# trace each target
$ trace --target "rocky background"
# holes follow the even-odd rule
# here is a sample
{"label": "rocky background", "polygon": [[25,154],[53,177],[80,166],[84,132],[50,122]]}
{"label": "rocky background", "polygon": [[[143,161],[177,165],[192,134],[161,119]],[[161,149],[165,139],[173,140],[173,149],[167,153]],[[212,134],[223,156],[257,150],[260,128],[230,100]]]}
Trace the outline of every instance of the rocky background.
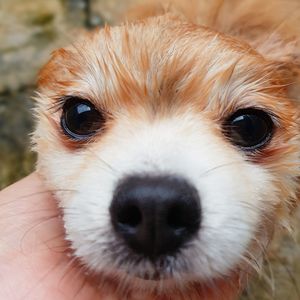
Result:
{"label": "rocky background", "polygon": [[[72,41],[72,37],[76,31],[102,25],[106,23],[113,24],[128,3],[139,0],[6,0],[0,0],[0,189],[6,186],[29,173],[34,169],[35,155],[29,150],[30,140],[29,135],[33,127],[33,119],[31,110],[34,104],[33,99],[36,75],[39,69],[47,60],[52,50]],[[272,245],[261,276],[252,282],[242,298],[244,300],[295,300],[300,299],[300,241],[299,226],[300,212],[295,217],[295,234],[292,236],[284,232],[277,235]]]}

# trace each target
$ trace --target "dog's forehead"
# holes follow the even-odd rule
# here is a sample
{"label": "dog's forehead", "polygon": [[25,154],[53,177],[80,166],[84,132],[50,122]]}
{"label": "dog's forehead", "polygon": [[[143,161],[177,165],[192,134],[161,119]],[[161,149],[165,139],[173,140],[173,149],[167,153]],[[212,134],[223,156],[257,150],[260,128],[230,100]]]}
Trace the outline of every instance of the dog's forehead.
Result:
{"label": "dog's forehead", "polygon": [[[266,65],[266,61],[248,45],[203,27],[183,22],[175,18],[169,17],[169,19],[158,17],[135,23],[114,27],[106,27],[87,35],[72,46],[56,51],[50,61],[40,73],[39,84],[42,89],[51,91],[52,99],[67,95],[74,95],[91,100],[97,105],[109,110],[127,106],[134,107],[150,105],[150,108],[156,107],[155,102],[163,109],[165,103],[169,108],[180,107],[186,104],[190,106],[194,100],[201,110],[215,98],[219,99],[222,92],[224,101],[228,95],[232,104],[235,98],[240,99],[246,95],[248,90],[261,89],[262,85],[271,84],[267,79],[272,77]],[[202,101],[202,108],[198,103]]]}

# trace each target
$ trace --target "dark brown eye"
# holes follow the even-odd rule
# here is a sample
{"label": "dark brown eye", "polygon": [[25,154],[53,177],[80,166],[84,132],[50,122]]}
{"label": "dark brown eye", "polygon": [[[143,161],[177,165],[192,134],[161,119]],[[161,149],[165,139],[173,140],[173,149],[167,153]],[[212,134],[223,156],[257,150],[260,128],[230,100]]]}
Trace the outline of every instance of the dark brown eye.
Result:
{"label": "dark brown eye", "polygon": [[243,109],[239,110],[232,115],[226,123],[226,134],[234,144],[246,151],[256,150],[262,147],[268,143],[272,136],[274,127],[274,124],[269,114],[262,110],[257,109],[253,108]]}
{"label": "dark brown eye", "polygon": [[63,106],[63,111],[61,119],[61,126],[65,134],[73,139],[78,140],[88,139],[87,138],[93,135],[103,126],[104,122],[104,117],[95,107],[90,101],[76,97],[69,97],[65,102]]}

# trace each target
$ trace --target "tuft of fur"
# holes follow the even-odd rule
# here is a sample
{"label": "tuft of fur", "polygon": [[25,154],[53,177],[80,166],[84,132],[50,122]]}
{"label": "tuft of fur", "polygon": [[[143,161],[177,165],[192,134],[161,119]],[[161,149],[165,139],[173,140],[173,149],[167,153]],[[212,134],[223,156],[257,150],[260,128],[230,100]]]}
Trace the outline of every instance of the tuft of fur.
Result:
{"label": "tuft of fur", "polygon": [[213,0],[209,1],[201,0],[168,0],[164,1],[154,0],[135,7],[129,10],[126,15],[127,20],[132,21],[152,16],[164,15],[168,11],[186,21],[213,29],[221,33],[227,34],[238,39],[246,42],[257,51],[269,60],[280,63],[280,68],[286,71],[285,76],[291,87],[292,96],[300,100],[300,75],[300,32],[299,28],[300,20],[300,2],[297,0],[269,0],[265,1],[255,0]]}

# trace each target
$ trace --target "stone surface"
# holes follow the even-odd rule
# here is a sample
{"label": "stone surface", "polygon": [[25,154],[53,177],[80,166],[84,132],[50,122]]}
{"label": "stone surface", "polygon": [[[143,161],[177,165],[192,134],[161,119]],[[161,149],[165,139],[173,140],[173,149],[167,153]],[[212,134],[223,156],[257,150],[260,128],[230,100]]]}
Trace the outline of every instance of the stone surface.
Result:
{"label": "stone surface", "polygon": [[[101,25],[105,23],[115,23],[117,18],[125,8],[135,0],[112,0],[108,1],[102,0],[95,1],[75,0],[53,0],[49,1],[41,0],[0,0],[0,93],[10,90],[17,90],[22,87],[35,82],[36,76],[39,69],[47,60],[52,50],[72,41],[76,30],[86,25],[90,27]],[[87,8],[86,3],[91,3]]]}
{"label": "stone surface", "polygon": [[37,72],[41,65],[45,63],[52,49],[57,48],[58,34],[64,27],[63,25],[62,4],[57,0],[46,1],[40,0],[33,1],[27,0],[22,1],[18,0],[0,0],[0,42],[0,93],[10,90],[14,91],[28,85],[32,85],[35,81]]}
{"label": "stone surface", "polygon": [[[75,31],[84,26],[92,26],[107,23],[115,23],[125,6],[139,0],[92,0],[88,1],[80,0],[0,0],[0,135],[0,189],[29,173],[34,167],[35,156],[29,150],[29,134],[32,130],[33,126],[31,111],[33,104],[32,97],[37,73],[39,69],[47,60],[52,50],[71,41]],[[246,300],[293,300],[300,299],[300,233],[296,231],[294,239],[285,233],[278,235],[272,244],[270,253],[264,269],[263,276],[251,283],[249,288],[242,298]],[[298,213],[295,223],[295,228],[300,228],[300,213]],[[86,2],[90,3],[89,7],[84,6]]]}
{"label": "stone surface", "polygon": [[29,143],[30,145],[29,134],[33,126],[33,118],[30,110],[33,106],[33,103],[31,99],[32,91],[29,87],[29,89],[22,89],[16,92],[9,92],[0,94],[0,189],[23,177],[33,170],[34,166],[35,156],[30,150]]}

